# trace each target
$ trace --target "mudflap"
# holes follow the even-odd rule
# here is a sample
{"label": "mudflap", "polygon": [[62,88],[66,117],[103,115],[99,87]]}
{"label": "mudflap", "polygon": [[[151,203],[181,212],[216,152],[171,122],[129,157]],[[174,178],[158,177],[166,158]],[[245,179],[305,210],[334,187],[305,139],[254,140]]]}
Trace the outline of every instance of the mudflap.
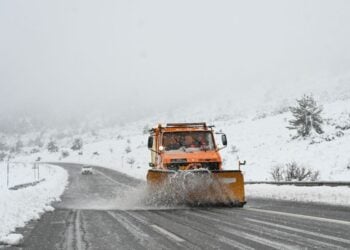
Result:
{"label": "mudflap", "polygon": [[173,171],[152,169],[148,171],[147,178],[148,186],[152,195],[151,200],[156,201],[170,205],[173,204],[184,204],[192,206],[216,206],[243,207],[245,203],[244,184],[243,176],[240,170],[224,170],[210,171],[205,169],[201,169],[182,171]]}

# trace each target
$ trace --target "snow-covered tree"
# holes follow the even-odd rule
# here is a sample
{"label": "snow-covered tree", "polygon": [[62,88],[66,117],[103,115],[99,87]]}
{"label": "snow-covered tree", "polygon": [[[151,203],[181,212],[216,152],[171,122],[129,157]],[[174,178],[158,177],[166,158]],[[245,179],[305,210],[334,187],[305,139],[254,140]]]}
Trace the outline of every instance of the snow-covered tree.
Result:
{"label": "snow-covered tree", "polygon": [[1,142],[0,143],[0,150],[6,151],[9,150],[10,147],[5,143]]}
{"label": "snow-covered tree", "polygon": [[0,162],[5,160],[5,159],[7,155],[5,152],[0,152]]}
{"label": "snow-covered tree", "polygon": [[72,147],[70,148],[73,150],[81,150],[83,146],[83,140],[80,138],[76,138],[73,143]]}
{"label": "snow-covered tree", "polygon": [[17,153],[21,151],[24,146],[23,142],[20,140],[18,140],[15,145],[15,152],[17,152]]}
{"label": "snow-covered tree", "polygon": [[59,149],[55,142],[54,141],[50,141],[47,145],[47,147],[48,151],[52,153],[54,152],[58,152],[59,150]]}
{"label": "snow-covered tree", "polygon": [[33,146],[34,145],[40,148],[44,146],[44,144],[41,139],[41,136],[39,136],[35,138],[33,142]]}
{"label": "snow-covered tree", "polygon": [[304,95],[301,99],[297,99],[297,106],[289,108],[293,115],[294,119],[289,121],[290,126],[287,128],[297,130],[297,137],[306,137],[310,135],[313,129],[317,134],[322,134],[323,132],[322,128],[323,120],[320,114],[323,110],[321,106],[318,105],[312,96]]}

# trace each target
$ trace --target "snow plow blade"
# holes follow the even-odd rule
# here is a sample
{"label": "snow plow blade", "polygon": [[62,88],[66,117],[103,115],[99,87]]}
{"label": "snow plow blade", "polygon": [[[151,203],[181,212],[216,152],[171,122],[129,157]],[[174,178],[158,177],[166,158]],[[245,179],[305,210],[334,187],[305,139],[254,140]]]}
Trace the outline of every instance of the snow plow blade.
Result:
{"label": "snow plow blade", "polygon": [[202,169],[179,171],[153,169],[148,171],[147,177],[147,181],[152,200],[160,204],[164,202],[168,204],[180,204],[212,206],[234,206],[243,207],[245,203],[244,182],[242,173],[238,170],[216,170],[210,171],[206,169]]}

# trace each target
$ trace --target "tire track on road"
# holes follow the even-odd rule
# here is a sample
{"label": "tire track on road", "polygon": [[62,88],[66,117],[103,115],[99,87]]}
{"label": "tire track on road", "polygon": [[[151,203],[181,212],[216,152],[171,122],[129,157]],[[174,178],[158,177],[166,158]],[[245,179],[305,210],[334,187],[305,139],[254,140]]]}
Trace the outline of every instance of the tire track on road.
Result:
{"label": "tire track on road", "polygon": [[206,213],[214,215],[219,215],[226,216],[231,222],[233,217],[239,215],[239,217],[243,217],[260,220],[266,221],[271,223],[280,224],[284,224],[288,223],[288,226],[301,229],[307,231],[318,231],[321,229],[323,234],[332,236],[340,238],[344,237],[344,235],[348,235],[350,228],[345,225],[335,223],[334,224],[327,222],[322,222],[318,220],[308,220],[304,218],[303,219],[296,217],[286,217],[281,214],[277,215],[269,213],[260,213],[256,210],[254,211],[246,209],[233,210],[225,209],[217,209],[213,210],[202,210]]}
{"label": "tire track on road", "polygon": [[213,230],[214,228],[213,224],[208,224],[201,222],[191,220],[183,214],[184,210],[176,210],[176,212],[169,210],[161,211],[154,210],[150,211],[143,211],[141,216],[144,216],[144,220],[149,220],[161,226],[167,230],[175,233],[179,236],[187,240],[186,244],[190,243],[194,245],[192,246],[187,247],[193,249],[194,246],[199,249],[217,249],[215,248],[223,249],[227,248],[242,249],[254,249],[249,246],[238,241],[224,236],[224,232],[220,232],[219,230]]}
{"label": "tire track on road", "polygon": [[[301,247],[305,247],[307,246],[313,248],[341,249],[344,247],[340,244],[334,244],[330,243],[328,239],[316,239],[308,238],[302,233],[296,234],[292,232],[288,231],[282,231],[279,229],[274,230],[269,227],[264,226],[255,223],[243,222],[248,218],[242,213],[238,214],[234,217],[226,216],[219,213],[216,213],[213,211],[202,210],[201,214],[197,214],[197,216],[205,218],[221,224],[222,230],[234,233],[235,234],[240,234],[244,235],[247,233],[246,238],[249,239],[249,238],[254,239],[255,235],[266,236],[267,240],[263,239],[262,238],[262,242],[266,241],[267,245],[268,244],[274,245],[273,241],[279,242],[285,244],[287,241],[293,249],[293,244]],[[275,247],[279,247],[276,244]]]}
{"label": "tire track on road", "polygon": [[217,226],[215,227],[222,232],[230,234],[245,240],[257,243],[269,248],[274,249],[296,249],[296,242],[292,241],[287,237],[281,237],[281,235],[277,236],[276,234],[277,232],[272,233],[265,230],[258,230],[250,227],[251,225],[241,223],[243,219],[239,217],[239,216],[235,218],[235,221],[229,222],[230,218],[223,216],[219,214],[208,213],[204,210],[199,210],[195,212],[193,211],[187,211],[188,214],[202,220],[207,220],[207,223]]}
{"label": "tire track on road", "polygon": [[326,235],[321,233],[312,232],[296,228],[277,224],[259,220],[247,218],[245,218],[245,220],[260,224],[270,226],[277,228],[283,229],[309,235],[314,236],[328,240],[330,240],[347,244],[350,246],[350,240],[337,237],[333,236]]}
{"label": "tire track on road", "polygon": [[[159,239],[164,241],[164,239],[166,239],[165,243],[168,242],[173,245],[176,245],[177,248],[186,249],[200,249],[199,247],[184,238],[184,237],[165,226],[157,221],[143,215],[143,213],[149,211],[147,210],[140,210],[136,211],[126,211],[124,212],[133,218],[139,223],[152,232],[152,235],[158,235]],[[170,221],[169,224],[174,224],[174,221]]]}
{"label": "tire track on road", "polygon": [[[167,249],[169,246],[168,247],[155,240],[155,237],[151,236],[149,231],[144,230],[138,225],[131,220],[121,211],[106,211],[106,213],[120,224],[125,230],[129,232],[129,234],[133,236],[133,238],[137,241],[131,242],[128,243],[138,244],[140,247],[140,249],[144,248],[151,249]],[[124,243],[128,244],[127,242]]]}
{"label": "tire track on road", "polygon": [[100,175],[104,177],[110,181],[122,187],[130,189],[128,188],[131,188],[135,186],[125,184],[117,181],[117,180],[114,179],[108,176],[100,171],[95,169],[94,172],[99,174]]}
{"label": "tire track on road", "polygon": [[81,211],[79,210],[72,210],[70,215],[68,219],[68,225],[66,229],[65,236],[66,234],[65,241],[65,249],[72,250],[84,250],[88,249],[88,244],[86,240],[84,239],[85,233],[85,231],[81,222]]}

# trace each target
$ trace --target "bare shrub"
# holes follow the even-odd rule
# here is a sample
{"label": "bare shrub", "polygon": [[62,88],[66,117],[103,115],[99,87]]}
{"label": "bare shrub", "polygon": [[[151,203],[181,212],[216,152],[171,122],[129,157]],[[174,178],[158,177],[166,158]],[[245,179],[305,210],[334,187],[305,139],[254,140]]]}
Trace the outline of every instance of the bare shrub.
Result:
{"label": "bare shrub", "polygon": [[270,173],[274,181],[316,181],[319,179],[320,173],[319,171],[315,171],[310,168],[307,168],[303,166],[299,166],[296,162],[290,162],[292,163],[288,163],[283,166],[279,165],[272,168]]}
{"label": "bare shrub", "polygon": [[41,152],[40,151],[40,149],[36,148],[32,148],[34,149],[31,149],[30,153],[33,154]]}
{"label": "bare shrub", "polygon": [[125,151],[127,154],[131,152],[132,151],[130,146],[127,146],[125,149]]}
{"label": "bare shrub", "polygon": [[68,157],[69,156],[69,152],[67,150],[63,150],[61,153],[61,157],[64,158]]}
{"label": "bare shrub", "polygon": [[299,167],[296,162],[286,163],[286,173],[285,180],[288,181],[301,181],[310,178],[312,171],[309,169],[304,168],[306,167]]}
{"label": "bare shrub", "polygon": [[229,152],[232,154],[234,154],[238,152],[239,151],[237,147],[234,145],[232,145]]}
{"label": "bare shrub", "polygon": [[135,162],[135,159],[131,157],[132,158],[128,158],[127,161],[127,163],[132,167]]}
{"label": "bare shrub", "polygon": [[320,177],[320,171],[316,170],[318,171],[315,171],[311,174],[310,179],[310,181],[318,181]]}
{"label": "bare shrub", "polygon": [[276,166],[272,168],[270,174],[271,172],[271,175],[274,181],[280,182],[281,181],[284,179],[284,167],[282,166]]}

